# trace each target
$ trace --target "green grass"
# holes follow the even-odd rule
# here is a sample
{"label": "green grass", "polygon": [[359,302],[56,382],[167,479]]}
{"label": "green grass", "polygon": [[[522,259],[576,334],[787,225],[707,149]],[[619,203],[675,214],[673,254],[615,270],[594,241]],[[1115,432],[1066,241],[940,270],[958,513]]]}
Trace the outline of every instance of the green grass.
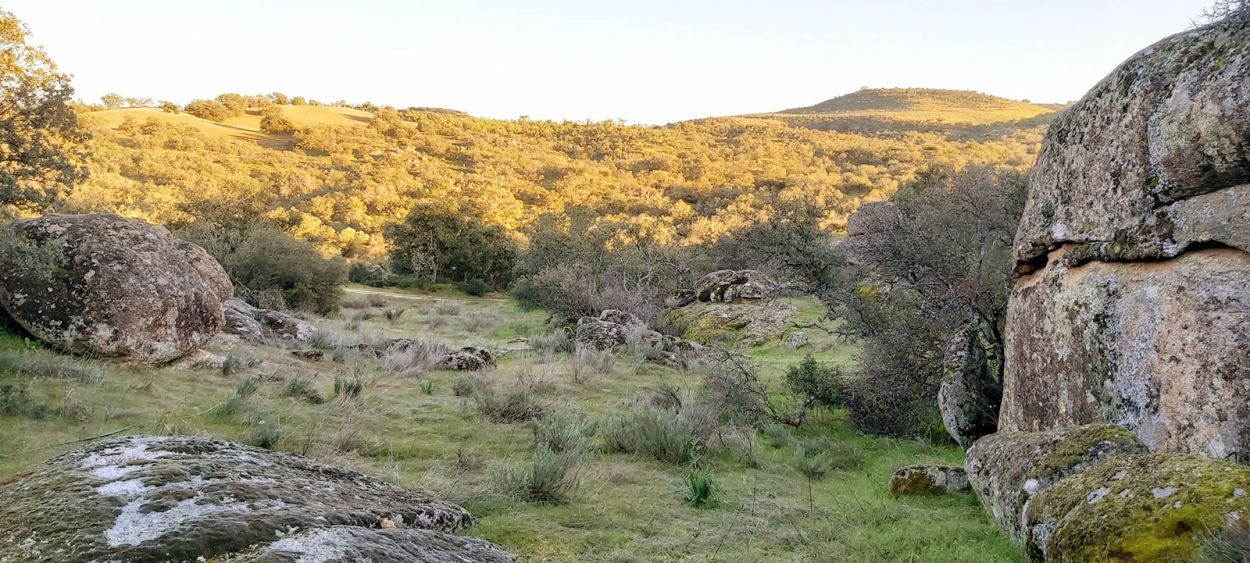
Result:
{"label": "green grass", "polygon": [[[754,440],[753,465],[725,449],[702,450],[692,464],[668,465],[648,456],[587,450],[570,470],[578,486],[564,490],[559,503],[527,502],[501,484],[500,475],[519,476],[505,483],[548,483],[535,474],[535,422],[496,423],[479,413],[473,397],[453,393],[463,374],[438,370],[419,375],[387,375],[375,360],[352,357],[311,366],[290,357],[286,350],[235,344],[238,349],[209,346],[212,353],[249,355],[263,362],[232,375],[178,368],[141,369],[104,364],[102,377],[88,381],[0,372],[0,382],[26,385],[30,400],[48,405],[47,417],[0,416],[0,480],[76,446],[67,442],[126,428],[125,433],[201,432],[319,458],[460,503],[479,517],[479,524],[465,533],[498,543],[527,561],[698,561],[1024,561],[1023,555],[997,530],[971,494],[894,501],[888,494],[888,478],[897,467],[913,463],[962,463],[962,451],[916,442],[863,436],[849,430],[843,413],[818,409],[790,441]],[[698,384],[698,376],[619,357],[611,375],[574,382],[570,376],[571,354],[557,354],[553,361],[519,350],[502,358],[499,369],[482,376],[501,391],[522,385],[551,412],[589,425],[635,410],[649,388],[663,382],[686,394]],[[469,298],[445,288],[431,292],[351,287],[348,297],[384,290],[385,307],[408,310],[393,324],[379,316],[359,323],[354,332],[373,335],[435,338],[456,346],[476,344],[498,349],[524,347],[512,337],[548,333],[544,311],[525,311],[501,296]],[[799,445],[824,443],[859,452],[862,462],[832,467],[820,480],[809,480],[796,468]],[[770,344],[748,351],[761,363],[761,376],[779,394],[784,367],[800,360],[806,351]],[[500,318],[492,327],[469,332],[456,316],[437,314],[434,306],[443,300],[458,305],[462,314],[487,310]],[[685,501],[692,471],[714,476],[714,508],[696,508]],[[817,358],[850,364],[855,352],[827,335],[808,330]],[[230,417],[213,416],[213,409],[252,379],[258,383]],[[363,381],[364,389],[356,399],[332,398],[334,378]],[[578,423],[566,420],[564,429],[543,428],[542,442],[573,441]],[[353,310],[317,322],[349,334]],[[797,299],[802,323],[819,316],[819,304]],[[0,336],[0,350],[26,350],[22,340]],[[428,319],[446,316],[444,325],[430,330]],[[328,399],[318,404],[305,398],[312,392]]]}

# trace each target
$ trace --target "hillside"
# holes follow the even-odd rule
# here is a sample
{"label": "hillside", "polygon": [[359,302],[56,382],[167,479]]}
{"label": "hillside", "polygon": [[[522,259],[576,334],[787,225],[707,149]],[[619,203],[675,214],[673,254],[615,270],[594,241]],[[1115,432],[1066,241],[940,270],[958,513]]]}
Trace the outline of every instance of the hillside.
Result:
{"label": "hillside", "polygon": [[[945,104],[897,96],[877,96],[873,106],[862,92],[815,106],[838,109],[839,113],[789,113],[708,119],[655,127],[601,123],[488,120],[440,109],[366,110],[332,106],[277,106],[296,128],[294,134],[265,134],[260,131],[261,108],[217,122],[151,108],[81,111],[81,121],[91,133],[91,178],[68,199],[69,210],[108,210],[172,226],[244,216],[264,216],[281,222],[292,234],[319,243],[327,254],[374,257],[384,250],[383,229],[423,201],[455,205],[524,239],[529,225],[541,214],[581,206],[596,210],[604,227],[662,241],[704,245],[794,199],[810,201],[827,208],[827,225],[836,231],[862,202],[883,199],[926,167],[986,164],[1023,168],[1033,163],[1044,125],[990,120],[1037,114],[1046,108],[1031,106],[1004,109],[976,97],[947,97]],[[919,119],[938,115],[959,116],[980,124],[951,131]],[[819,121],[836,114],[839,127],[821,127]]]}

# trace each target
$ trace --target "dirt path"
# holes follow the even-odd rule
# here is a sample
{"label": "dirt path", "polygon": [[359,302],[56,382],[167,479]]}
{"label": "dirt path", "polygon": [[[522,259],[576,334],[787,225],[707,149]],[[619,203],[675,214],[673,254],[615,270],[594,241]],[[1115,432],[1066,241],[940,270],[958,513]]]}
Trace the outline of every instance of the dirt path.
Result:
{"label": "dirt path", "polygon": [[461,302],[485,301],[500,302],[507,302],[508,298],[477,298],[469,299],[450,297],[436,297],[424,295],[416,295],[384,290],[386,289],[355,287],[344,287],[344,291],[349,294],[362,295],[378,295],[390,298],[397,299],[417,301],[438,302],[442,301]]}

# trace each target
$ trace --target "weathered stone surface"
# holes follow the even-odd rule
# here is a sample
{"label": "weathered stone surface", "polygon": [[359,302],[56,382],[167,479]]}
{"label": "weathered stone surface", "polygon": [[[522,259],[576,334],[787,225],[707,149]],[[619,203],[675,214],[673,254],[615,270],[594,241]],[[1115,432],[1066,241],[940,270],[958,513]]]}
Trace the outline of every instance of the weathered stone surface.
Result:
{"label": "weathered stone surface", "polygon": [[316,326],[285,312],[257,308],[240,299],[231,298],[223,305],[226,322],[225,330],[252,342],[264,342],[269,338],[278,338],[303,342],[308,341],[316,332]]}
{"label": "weathered stone surface", "polygon": [[697,300],[707,302],[711,301],[732,302],[742,300],[754,300],[763,299],[770,296],[777,291],[778,285],[767,276],[757,270],[719,270],[709,273],[696,281],[693,293]]}
{"label": "weathered stone surface", "polygon": [[1052,562],[1121,561],[1190,561],[1194,559],[1197,540],[1228,526],[1239,525],[1250,515],[1250,468],[1194,455],[1156,453],[1113,457],[1062,480],[1030,501],[1026,511],[1027,547],[1032,557]]}
{"label": "weathered stone surface", "polygon": [[332,467],[298,456],[272,452],[207,437],[177,436],[142,436],[101,441],[47,461],[44,465],[0,483],[0,560],[27,561],[107,560],[152,561],[210,559],[276,540],[292,531],[333,526],[380,527],[386,520],[399,526],[453,532],[471,523],[472,518],[465,510],[354,472]]}
{"label": "weathered stone surface", "polygon": [[591,317],[583,317],[578,321],[574,336],[574,340],[578,348],[588,348],[596,350],[611,350],[626,343],[628,336],[628,328],[620,324]]}
{"label": "weathered stone surface", "polygon": [[981,438],[968,451],[965,465],[971,486],[992,518],[1016,544],[1024,545],[1026,534],[1023,517],[1027,501],[1065,477],[1075,473],[1096,462],[1115,455],[1145,452],[1144,447],[1130,432],[1116,426],[1103,424],[1083,426],[1058,432],[1002,432]]}
{"label": "weathered stone surface", "polygon": [[472,346],[467,346],[447,354],[441,358],[436,366],[439,369],[445,369],[461,371],[478,371],[496,368],[496,356],[492,351]]}
{"label": "weathered stone surface", "polygon": [[598,317],[599,320],[620,324],[632,328],[646,328],[646,323],[635,314],[613,309],[608,309],[601,312]]}
{"label": "weathered stone surface", "polygon": [[962,446],[966,448],[981,437],[996,432],[1002,390],[987,356],[977,325],[970,323],[948,341],[945,352],[942,381],[938,393],[939,410],[948,433]]}
{"label": "weathered stone surface", "polygon": [[[1091,263],[1071,268],[1058,259],[1017,285],[1008,309],[1006,362],[1000,430],[1043,430],[1096,422],[1112,422],[1133,430],[1151,450],[1204,453],[1215,458],[1250,450],[1250,254],[1234,249],[1212,249],[1187,253],[1171,260],[1132,264]],[[1063,249],[1051,255],[1062,259]]]}
{"label": "weathered stone surface", "polygon": [[219,264],[199,246],[173,238],[166,230],[140,221],[111,215],[51,215],[15,224],[16,233],[48,252],[53,263],[41,268],[32,264],[31,252],[16,252],[0,256],[0,303],[12,318],[35,337],[66,352],[97,357],[122,358],[140,362],[159,363],[179,358],[210,340],[224,325],[222,303],[232,294],[231,282]]}
{"label": "weathered stone surface", "polygon": [[226,559],[224,563],[315,563],[361,561],[376,563],[462,563],[466,562],[499,563],[515,561],[509,554],[491,543],[482,540],[457,536],[435,531],[409,528],[393,528],[375,529],[347,526],[308,529],[280,539],[263,547]]}
{"label": "weathered stone surface", "polygon": [[791,303],[777,299],[768,299],[755,302],[729,303],[694,303],[682,308],[668,311],[668,320],[682,330],[684,337],[705,344],[716,342],[746,346],[754,346],[780,338],[791,325],[797,310]]}
{"label": "weathered stone surface", "polygon": [[893,475],[890,482],[890,492],[893,497],[908,496],[930,496],[970,490],[968,477],[964,468],[955,466],[929,465],[911,465],[899,469]]}
{"label": "weathered stone surface", "polygon": [[1006,329],[1007,344],[1000,430],[1040,430],[1107,421],[1130,428],[1151,450],[1202,453],[1218,458],[1250,448],[1250,26],[1219,23],[1166,38],[1126,61],[1051,125],[1031,179],[1031,191],[1014,246],[1020,272],[1032,272],[1018,281],[1010,301]]}
{"label": "weathered stone surface", "polygon": [[325,352],[319,349],[304,349],[300,350],[294,350],[290,351],[291,355],[303,359],[314,361],[320,361],[324,358]]}
{"label": "weathered stone surface", "polygon": [[794,332],[785,337],[784,343],[787,348],[793,350],[798,349],[808,344],[808,335],[804,332]]}
{"label": "weathered stone surface", "polygon": [[1109,256],[1122,255],[1134,260],[1175,256],[1193,244],[1215,241],[1247,251],[1245,222],[1226,222],[1245,215],[1244,193],[1204,198],[1234,204],[1208,207],[1196,202],[1178,205],[1186,200],[1250,182],[1250,26],[1219,24],[1176,34],[1145,49],[1122,64],[1051,125],[1031,178],[1029,197],[1015,243],[1016,260],[1028,266],[1064,243],[1101,245]]}
{"label": "weathered stone surface", "polygon": [[694,290],[682,289],[680,290],[676,290],[665,299],[665,306],[669,308],[676,308],[683,307],[695,301],[696,298]]}

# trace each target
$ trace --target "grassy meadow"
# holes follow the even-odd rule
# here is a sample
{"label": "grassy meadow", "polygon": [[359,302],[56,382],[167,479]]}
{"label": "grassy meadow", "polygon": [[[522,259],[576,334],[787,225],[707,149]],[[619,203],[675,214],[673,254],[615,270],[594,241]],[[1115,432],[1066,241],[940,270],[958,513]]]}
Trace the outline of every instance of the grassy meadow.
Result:
{"label": "grassy meadow", "polygon": [[[442,287],[436,291],[384,290],[349,286],[342,310],[329,318],[309,318],[324,329],[317,343],[328,349],[337,341],[417,336],[462,345],[516,350],[503,356],[496,370],[474,375],[454,372],[394,373],[383,360],[327,351],[324,361],[298,360],[285,349],[218,338],[207,350],[227,358],[226,369],[138,368],[62,358],[14,336],[0,337],[0,480],[78,445],[76,440],[108,433],[205,433],[318,458],[460,503],[480,519],[467,533],[493,541],[528,561],[1019,561],[1025,559],[992,524],[972,494],[895,500],[887,493],[891,471],[908,463],[962,463],[962,451],[917,442],[869,437],[851,431],[842,412],[817,410],[798,432],[774,426],[763,432],[729,429],[719,442],[697,452],[691,463],[675,464],[594,447],[580,457],[567,477],[578,484],[563,503],[527,502],[505,486],[508,471],[529,468],[535,456],[535,422],[493,422],[463,390],[470,383],[500,390],[522,389],[551,415],[595,424],[649,402],[659,387],[687,397],[700,383],[700,373],[659,367],[626,354],[592,363],[567,352],[529,350],[524,341],[551,333],[545,311],[524,309],[500,295],[473,299]],[[784,369],[804,354],[773,343],[745,351],[760,365],[760,375],[780,398]],[[808,347],[819,359],[847,364],[854,361],[854,348],[811,330]],[[698,508],[686,501],[692,472],[712,478],[712,496]],[[833,463],[824,470],[802,472],[804,450],[832,451]],[[816,320],[822,311],[819,304],[795,297],[802,323]],[[356,397],[347,388],[356,380],[364,384]]]}

